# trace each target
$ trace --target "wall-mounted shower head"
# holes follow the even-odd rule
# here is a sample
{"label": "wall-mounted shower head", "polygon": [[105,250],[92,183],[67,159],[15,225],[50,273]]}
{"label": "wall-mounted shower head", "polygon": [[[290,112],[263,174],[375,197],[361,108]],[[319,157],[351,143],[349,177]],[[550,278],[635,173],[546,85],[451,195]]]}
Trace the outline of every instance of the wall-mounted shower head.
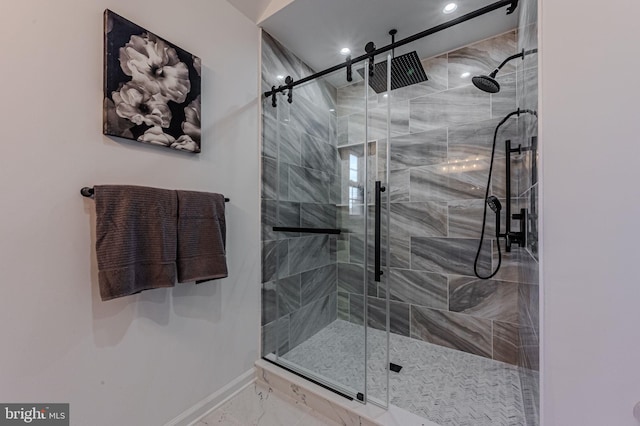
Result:
{"label": "wall-mounted shower head", "polygon": [[507,58],[489,75],[482,75],[474,76],[472,79],[473,84],[479,89],[484,91],[488,93],[498,93],[500,90],[500,86],[495,78],[500,69],[510,61],[517,58],[521,58],[524,60],[525,57],[530,54],[537,53],[538,51],[537,49],[533,49],[526,51],[524,49],[519,53],[511,56]]}
{"label": "wall-mounted shower head", "polygon": [[494,72],[490,75],[482,75],[474,76],[472,79],[473,84],[479,89],[485,92],[490,93],[496,93],[500,91],[500,84],[496,81]]}
{"label": "wall-mounted shower head", "polygon": [[494,213],[498,213],[502,210],[502,206],[498,198],[492,195],[487,198],[486,201],[488,205]]}

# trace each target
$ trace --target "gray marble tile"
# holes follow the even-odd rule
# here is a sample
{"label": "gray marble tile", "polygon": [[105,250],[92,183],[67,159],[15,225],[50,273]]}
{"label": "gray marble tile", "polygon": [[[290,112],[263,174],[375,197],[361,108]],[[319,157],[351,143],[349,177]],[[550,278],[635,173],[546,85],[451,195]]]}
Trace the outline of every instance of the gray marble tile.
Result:
{"label": "gray marble tile", "polygon": [[362,233],[364,230],[364,225],[363,206],[355,206],[350,212],[350,208],[346,206],[338,207],[338,226],[344,234],[351,233]]}
{"label": "gray marble tile", "polygon": [[262,284],[261,289],[261,312],[262,314],[261,325],[265,325],[276,320],[278,316],[277,313],[277,306],[276,302],[277,296],[276,285],[274,281],[270,281]]}
{"label": "gray marble tile", "polygon": [[263,199],[277,199],[277,192],[276,194],[277,187],[277,183],[276,179],[277,173],[277,161],[270,158],[262,157],[262,169],[261,167],[262,175],[261,179],[262,185],[262,193],[261,195]]}
{"label": "gray marble tile", "polygon": [[348,116],[341,116],[343,117],[338,117],[337,122],[337,142],[338,146],[345,145],[349,143],[349,132],[348,125],[349,121]]}
{"label": "gray marble tile", "polygon": [[302,165],[305,167],[322,171],[327,173],[334,174],[338,171],[338,154],[336,148],[332,145],[305,133],[302,133],[300,137],[302,148]]}
{"label": "gray marble tile", "polygon": [[504,74],[502,72],[497,75],[496,79],[501,87],[500,92],[491,95],[492,118],[502,118],[511,112],[517,110],[516,95],[516,74],[515,72]]}
{"label": "gray marble tile", "polygon": [[290,269],[290,273],[293,274],[318,268],[329,264],[330,260],[330,254],[329,239],[327,235],[317,235],[302,237],[290,240],[288,246],[289,251],[288,253]]}
{"label": "gray marble tile", "polygon": [[262,230],[262,240],[272,240],[296,236],[299,234],[275,232],[271,229],[275,226],[296,227],[300,227],[300,204],[285,201],[267,200],[262,200],[261,216]]}
{"label": "gray marble tile", "polygon": [[364,294],[364,287],[365,283],[364,270],[363,266],[349,263],[340,263],[337,265],[338,269],[338,291],[355,294]]}
{"label": "gray marble tile", "polygon": [[[483,160],[470,163],[456,163],[410,169],[410,201],[447,201],[467,199],[483,199],[487,182],[488,166],[488,160]],[[504,183],[504,176],[499,183],[499,173],[495,169],[492,184]],[[499,167],[496,163],[493,168],[498,169]]]}
{"label": "gray marble tile", "polygon": [[369,119],[368,123],[369,127],[369,141],[387,138],[388,134],[388,125],[387,114],[390,113],[391,133],[392,137],[409,133],[409,100],[392,103],[390,106],[390,112],[386,105],[382,107],[373,108],[369,110]]}
{"label": "gray marble tile", "polygon": [[[501,280],[532,284],[538,284],[539,280],[539,265],[533,257],[523,248],[513,247],[511,252],[507,253],[503,251],[501,268],[494,278]],[[498,256],[497,251],[493,255],[493,261],[497,266]]]}
{"label": "gray marble tile", "polygon": [[270,353],[274,353],[278,355],[282,355],[289,352],[290,344],[289,332],[290,324],[289,316],[285,316],[276,321],[267,324],[262,327],[262,355],[265,356]]}
{"label": "gray marble tile", "polygon": [[296,274],[276,281],[278,302],[278,311],[280,317],[291,313],[300,308],[301,304],[301,291],[300,274]]}
{"label": "gray marble tile", "polygon": [[[292,77],[294,81],[313,74],[315,71],[308,66],[295,55],[279,43],[267,33],[263,31],[262,50],[262,86],[264,90],[269,90],[273,85],[277,86],[283,83],[275,77],[279,75],[288,75]],[[313,102],[327,111],[335,107],[336,91],[334,87],[324,80],[317,80],[315,82],[297,87],[294,91],[294,103],[296,99],[305,99]],[[289,105],[286,101],[279,102],[277,107]]]}
{"label": "gray marble tile", "polygon": [[518,284],[510,282],[492,280],[482,280],[474,277],[454,276],[449,276],[449,311],[463,313],[476,317],[495,320],[518,324]]}
{"label": "gray marble tile", "polygon": [[292,201],[297,201],[311,203],[328,203],[329,197],[329,193],[330,179],[329,175],[320,171],[311,169],[293,166],[289,166],[289,194]]}
{"label": "gray marble tile", "polygon": [[479,90],[474,85],[470,85],[413,99],[410,102],[410,132],[415,133],[453,125],[485,120],[491,118],[490,95]]}
{"label": "gray marble tile", "polygon": [[341,233],[343,234],[338,235],[337,242],[337,262],[344,263],[349,263],[350,253],[350,234]]}
{"label": "gray marble tile", "polygon": [[337,236],[333,235],[329,235],[329,244],[330,258],[329,262],[335,265],[337,262]]}
{"label": "gray marble tile", "polygon": [[423,340],[432,343],[489,358],[492,354],[492,344],[491,321],[476,318],[465,315],[411,305],[411,337]]}
{"label": "gray marble tile", "polygon": [[329,265],[309,271],[303,272],[301,275],[301,291],[302,305],[306,305],[314,301],[324,298],[337,291],[337,265]]}
{"label": "gray marble tile", "polygon": [[519,334],[518,326],[513,324],[495,321],[493,323],[493,359],[499,361],[508,363],[514,365],[518,365],[519,337],[518,332]]}
{"label": "gray marble tile", "polygon": [[[290,194],[289,187],[290,167],[298,167],[296,166],[290,166],[284,163],[280,163],[278,169],[278,173],[279,179],[277,183],[273,183],[279,185],[278,191],[280,195],[281,200],[290,200]],[[276,188],[274,185],[274,190]]]}
{"label": "gray marble tile", "polygon": [[[472,239],[413,237],[411,240],[411,269],[450,274],[474,276],[474,261],[478,247],[479,240]],[[490,273],[491,267],[491,245],[490,241],[485,240],[480,254],[478,265],[478,270],[481,274],[486,275]]]}
{"label": "gray marble tile", "polygon": [[351,294],[349,296],[349,303],[350,301],[349,310],[350,314],[349,319],[350,322],[359,325],[364,325],[364,310],[363,295]]}
{"label": "gray marble tile", "polygon": [[410,237],[399,237],[391,234],[389,243],[390,245],[390,257],[391,267],[396,268],[410,269],[411,259],[410,250],[411,246],[410,241]]}
{"label": "gray marble tile", "polygon": [[539,333],[539,313],[540,309],[539,304],[539,287],[534,285],[520,284],[519,287],[518,301],[519,305],[519,319],[524,326],[531,327],[537,336]]}
{"label": "gray marble tile", "polygon": [[330,113],[328,109],[317,106],[311,101],[298,97],[292,105],[291,110],[291,117],[292,125],[300,132],[306,133],[320,139],[326,143],[330,143],[330,138],[329,134],[331,126],[330,121]]}
{"label": "gray marble tile", "polygon": [[313,302],[304,306],[290,315],[290,348],[294,348],[317,333],[332,322],[337,318],[337,294],[332,294],[324,298]]}
{"label": "gray marble tile", "polygon": [[338,296],[337,305],[338,315],[338,319],[349,321],[349,293],[338,292]]}
{"label": "gray marble tile", "polygon": [[428,81],[411,86],[416,98],[417,97],[429,94],[446,90],[448,86],[448,62],[447,55],[445,54],[439,56],[427,59],[423,59],[421,62],[428,78]]}
{"label": "gray marble tile", "polygon": [[262,156],[270,158],[277,158],[277,144],[278,140],[277,135],[277,128],[278,126],[277,119],[274,118],[265,113],[263,114],[262,129]]}
{"label": "gray marble tile", "polygon": [[364,236],[361,234],[351,233],[349,241],[349,260],[351,263],[363,265],[364,263]]}
{"label": "gray marble tile", "polygon": [[[365,85],[364,81],[360,81],[337,89],[337,103],[336,110],[338,117],[359,113],[364,113],[365,105]],[[375,107],[378,101],[376,92],[369,87],[368,89],[369,103],[369,107]]]}
{"label": "gray marble tile", "polygon": [[337,222],[337,212],[335,204],[321,204],[301,203],[301,226],[307,228],[336,228]]}
{"label": "gray marble tile", "polygon": [[[538,72],[537,68],[528,68],[518,74],[518,89],[517,98],[521,109],[525,109],[538,110]],[[530,119],[535,120],[534,118],[530,117]]]}
{"label": "gray marble tile", "polygon": [[[448,54],[448,84],[449,89],[470,84],[471,77],[478,74],[485,75],[490,73],[497,67],[508,57],[516,53],[516,41],[515,30],[487,40],[481,41],[470,46],[453,51]],[[515,71],[515,66],[512,61],[502,68],[501,73],[507,74]],[[462,77],[465,72],[471,73],[469,76]]]}
{"label": "gray marble tile", "polygon": [[[405,169],[411,167],[416,167],[437,164],[444,162],[447,158],[447,130],[443,128],[431,131],[404,135],[395,137],[391,139],[391,153],[390,170]],[[383,162],[386,159],[382,158]]]}
{"label": "gray marble tile", "polygon": [[[449,127],[448,132],[448,157],[450,161],[456,160],[472,162],[490,158],[494,132],[502,117],[496,119],[486,120]],[[513,119],[503,125],[499,130],[498,139],[496,145],[496,157],[504,157],[504,141],[508,139],[515,139],[517,134],[517,120]]]}
{"label": "gray marble tile", "polygon": [[[480,238],[483,218],[484,207],[485,203],[483,199],[478,200],[464,200],[450,201],[448,204],[448,227],[449,237],[460,238]],[[495,239],[495,215],[491,210],[487,208],[485,231],[485,238],[491,239]],[[504,212],[501,217],[504,218]],[[503,204],[505,200],[501,200]],[[503,219],[501,223],[505,223]]]}
{"label": "gray marble tile", "polygon": [[[446,275],[431,273],[402,269],[392,268],[390,271],[390,281],[388,286],[390,293],[390,299],[397,301],[438,309],[448,310],[448,284]],[[386,291],[385,286],[379,286],[379,297],[385,297]]]}
{"label": "gray marble tile", "polygon": [[[390,332],[408,337],[410,334],[409,311],[409,304],[396,302],[389,302],[390,324]],[[386,330],[387,306],[385,299],[370,297],[368,299],[368,326],[380,330]]]}
{"label": "gray marble tile", "polygon": [[408,238],[413,236],[432,237],[437,237],[447,236],[447,207],[446,203],[440,202],[412,202],[408,203],[391,203],[390,231],[392,235],[402,238]]}
{"label": "gray marble tile", "polygon": [[397,202],[410,201],[410,170],[391,170],[390,173],[389,182],[390,190],[391,202]]}
{"label": "gray marble tile", "polygon": [[288,240],[281,240],[279,241],[264,241],[262,244],[262,282],[268,282],[276,278],[277,274],[281,276],[289,276]]}
{"label": "gray marble tile", "polygon": [[539,361],[540,353],[540,348],[537,346],[521,346],[519,349],[519,360],[520,366],[529,370],[536,371],[536,372],[540,370],[540,359]]}

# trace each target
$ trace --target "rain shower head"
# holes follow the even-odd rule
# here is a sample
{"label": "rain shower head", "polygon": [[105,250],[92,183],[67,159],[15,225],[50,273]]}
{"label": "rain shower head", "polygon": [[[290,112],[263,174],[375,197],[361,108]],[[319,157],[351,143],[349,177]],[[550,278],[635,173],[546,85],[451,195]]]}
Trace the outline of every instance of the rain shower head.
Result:
{"label": "rain shower head", "polygon": [[[391,90],[395,90],[407,86],[423,82],[428,80],[427,76],[416,51],[415,51],[391,59]],[[387,60],[375,64],[373,77],[369,77],[369,85],[377,94],[382,93],[387,91]],[[357,70],[360,75],[364,78],[365,68]]]}
{"label": "rain shower head", "polygon": [[479,89],[485,92],[490,93],[498,93],[500,90],[500,85],[495,78],[495,72],[490,75],[482,75],[474,76],[472,79],[473,84]]}
{"label": "rain shower head", "polygon": [[490,196],[488,197],[487,197],[486,201],[488,205],[494,213],[498,213],[501,211],[502,207],[500,202],[498,198],[494,196]]}

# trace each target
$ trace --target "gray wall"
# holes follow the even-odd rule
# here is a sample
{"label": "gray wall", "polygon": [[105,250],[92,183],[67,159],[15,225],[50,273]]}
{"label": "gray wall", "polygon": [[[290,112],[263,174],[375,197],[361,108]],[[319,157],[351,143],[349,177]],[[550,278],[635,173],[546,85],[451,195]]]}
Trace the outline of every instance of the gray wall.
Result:
{"label": "gray wall", "polygon": [[[336,319],[337,315],[337,293],[336,237],[314,234],[277,233],[272,231],[272,226],[336,228],[336,206],[339,187],[335,114],[329,110],[335,109],[335,89],[321,80],[294,89],[294,102],[290,106],[285,96],[278,95],[278,108],[272,108],[270,99],[263,99],[262,174],[262,309],[263,356],[278,349],[280,356],[299,344]],[[277,79],[277,75],[290,76],[297,80],[314,72],[294,55],[263,31],[262,46],[262,92],[284,83]]]}
{"label": "gray wall", "polygon": [[[504,67],[498,79],[502,86],[500,94],[489,95],[475,88],[468,77],[460,77],[465,71],[472,75],[490,72],[504,59],[518,51],[517,33],[513,31],[422,62],[430,81],[391,92],[389,99],[380,94],[369,102],[370,122],[371,160],[382,166],[385,162],[386,142],[386,103],[390,98],[392,115],[390,172],[391,198],[391,260],[390,287],[392,332],[516,365],[519,361],[520,340],[519,329],[524,317],[520,305],[524,299],[536,293],[537,264],[523,249],[504,256],[502,269],[495,279],[485,281],[474,278],[473,263],[480,236],[483,200],[494,128],[506,114],[516,109],[517,77],[515,61]],[[354,278],[362,275],[362,245],[357,218],[347,213],[348,207],[339,207],[339,226],[355,231],[342,236],[338,248],[338,317],[362,324],[363,289],[353,289]],[[337,90],[338,144],[343,163],[350,153],[361,155],[364,136],[364,92],[363,81]],[[518,119],[513,119],[502,128],[498,142],[491,191],[505,202],[504,140],[518,140]],[[514,209],[525,202],[530,188],[530,155],[514,158],[512,192]],[[479,269],[485,274],[498,264],[497,249],[490,236],[495,235],[493,215],[489,210],[487,232]],[[381,327],[384,323],[383,311],[384,286],[377,287],[369,281],[370,325]]]}

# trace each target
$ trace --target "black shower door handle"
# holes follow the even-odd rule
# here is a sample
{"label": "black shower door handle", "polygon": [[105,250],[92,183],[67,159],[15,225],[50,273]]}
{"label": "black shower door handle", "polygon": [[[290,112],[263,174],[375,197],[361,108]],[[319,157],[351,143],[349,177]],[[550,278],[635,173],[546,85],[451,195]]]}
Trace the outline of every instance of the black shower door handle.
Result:
{"label": "black shower door handle", "polygon": [[381,181],[375,181],[375,224],[374,247],[374,257],[375,281],[380,283],[380,278],[383,274],[381,267],[381,193],[387,189],[381,185]]}

